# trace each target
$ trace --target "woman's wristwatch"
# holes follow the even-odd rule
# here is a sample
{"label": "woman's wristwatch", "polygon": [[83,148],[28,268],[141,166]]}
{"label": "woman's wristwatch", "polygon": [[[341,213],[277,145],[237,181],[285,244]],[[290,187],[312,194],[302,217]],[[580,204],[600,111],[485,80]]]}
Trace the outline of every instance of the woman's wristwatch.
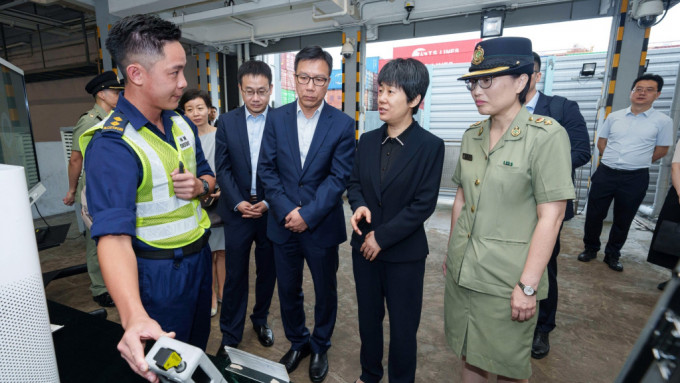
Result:
{"label": "woman's wristwatch", "polygon": [[520,281],[519,280],[517,284],[526,296],[533,296],[536,294],[536,290],[531,286],[527,285],[525,285]]}

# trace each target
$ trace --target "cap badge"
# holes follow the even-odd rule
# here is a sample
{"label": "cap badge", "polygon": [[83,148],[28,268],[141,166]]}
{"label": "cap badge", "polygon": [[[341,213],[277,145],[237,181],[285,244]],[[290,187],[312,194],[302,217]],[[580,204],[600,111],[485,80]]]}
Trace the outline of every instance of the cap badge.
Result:
{"label": "cap badge", "polygon": [[517,126],[516,126],[511,130],[511,134],[513,137],[517,137],[521,132],[520,128]]}
{"label": "cap badge", "polygon": [[484,50],[481,45],[478,45],[475,50],[473,54],[472,63],[473,65],[477,65],[481,64],[484,60]]}

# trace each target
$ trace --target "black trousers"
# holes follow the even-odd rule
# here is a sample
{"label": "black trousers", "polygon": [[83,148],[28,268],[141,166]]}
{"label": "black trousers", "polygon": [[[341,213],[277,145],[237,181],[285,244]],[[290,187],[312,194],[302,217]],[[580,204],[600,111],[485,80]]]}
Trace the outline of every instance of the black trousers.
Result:
{"label": "black trousers", "polygon": [[614,200],[613,222],[605,250],[605,254],[616,259],[620,258],[620,251],[626,241],[629,229],[638,209],[644,198],[649,184],[649,172],[647,168],[629,171],[613,169],[601,164],[593,175],[591,188],[589,192],[583,241],[585,246],[585,250],[598,252],[601,248],[600,237],[605,217],[612,202]]}
{"label": "black trousers", "polygon": [[557,326],[555,320],[557,307],[558,297],[557,270],[557,257],[559,254],[561,249],[560,242],[560,236],[563,225],[561,226],[557,236],[555,245],[550,259],[547,265],[549,287],[548,296],[546,299],[539,301],[539,310],[536,328],[536,331],[539,331],[549,333]]}
{"label": "black trousers", "polygon": [[386,306],[390,324],[388,366],[389,383],[411,383],[415,381],[417,358],[417,332],[421,318],[425,265],[425,258],[413,262],[395,263],[366,260],[354,247],[352,251],[353,267],[357,294],[359,329],[361,342],[360,357],[362,372],[360,377],[363,382],[370,383],[380,382],[383,376],[383,323]]}

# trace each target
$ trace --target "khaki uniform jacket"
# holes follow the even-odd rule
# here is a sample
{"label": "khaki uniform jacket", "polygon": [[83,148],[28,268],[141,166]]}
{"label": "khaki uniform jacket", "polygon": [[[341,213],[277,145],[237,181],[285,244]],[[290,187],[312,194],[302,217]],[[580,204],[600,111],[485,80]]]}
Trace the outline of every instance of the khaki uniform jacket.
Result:
{"label": "khaki uniform jacket", "polygon": [[[452,180],[464,190],[465,202],[449,243],[446,265],[454,280],[458,285],[475,291],[509,299],[523,271],[533,233],[538,220],[536,208],[538,204],[575,198],[571,172],[570,142],[565,129],[552,119],[530,113],[522,107],[511,125],[493,149],[489,152],[489,141],[490,119],[473,124],[463,135],[459,160]],[[537,290],[537,300],[547,298],[548,285],[545,271]]]}
{"label": "khaki uniform jacket", "polygon": [[[93,108],[81,116],[74,129],[72,139],[72,151],[77,151],[82,152],[79,143],[80,136],[87,130],[98,123],[104,120],[108,114],[104,110],[104,109],[96,103]],[[81,192],[85,184],[85,175],[82,173],[78,183],[75,199],[75,203],[81,203]]]}

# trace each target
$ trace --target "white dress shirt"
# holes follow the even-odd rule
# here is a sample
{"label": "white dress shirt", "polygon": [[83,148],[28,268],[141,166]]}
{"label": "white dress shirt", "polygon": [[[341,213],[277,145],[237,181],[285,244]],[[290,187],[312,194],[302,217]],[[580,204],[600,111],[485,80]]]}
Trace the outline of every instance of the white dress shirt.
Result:
{"label": "white dress shirt", "polygon": [[304,167],[307,154],[313,138],[316,127],[318,123],[320,114],[325,104],[324,100],[319,107],[314,113],[311,118],[307,118],[301,109],[298,100],[297,105],[297,129],[299,148],[300,150],[301,166]]}
{"label": "white dress shirt", "polygon": [[537,90],[536,92],[532,98],[532,99],[525,103],[525,106],[528,111],[533,114],[535,110],[540,94]]}
{"label": "white dress shirt", "polygon": [[[251,163],[251,182],[250,195],[257,195],[256,179],[257,181],[257,167],[261,145],[264,128],[269,107],[267,106],[264,112],[263,112],[257,116],[253,116],[250,112],[247,107],[244,107],[245,113]],[[241,202],[234,207],[234,211],[237,211],[237,207]],[[269,206],[267,202],[263,201],[267,207]]]}

